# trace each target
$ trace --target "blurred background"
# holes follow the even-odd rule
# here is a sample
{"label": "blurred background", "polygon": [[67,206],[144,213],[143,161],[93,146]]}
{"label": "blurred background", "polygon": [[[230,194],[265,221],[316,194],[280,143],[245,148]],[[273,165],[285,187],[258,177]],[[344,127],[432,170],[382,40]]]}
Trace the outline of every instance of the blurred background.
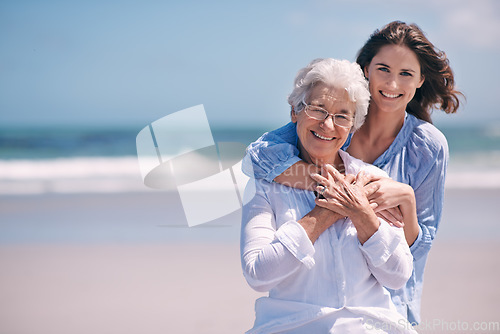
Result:
{"label": "blurred background", "polygon": [[215,1],[208,3],[200,1],[24,1],[2,1],[0,5],[0,122],[2,126],[57,126],[140,127],[166,114],[198,104],[204,104],[212,126],[244,127],[251,126],[277,127],[288,120],[286,98],[297,70],[316,57],[332,57],[354,61],[357,52],[374,30],[393,20],[418,24],[436,46],[447,53],[455,73],[458,87],[466,93],[467,103],[456,116],[435,115],[437,125],[476,124],[499,124],[500,115],[495,108],[496,96],[500,91],[498,60],[500,56],[500,4],[493,0],[426,0],[420,1],[392,0],[375,2],[366,0],[342,1],[261,1],[253,2]]}

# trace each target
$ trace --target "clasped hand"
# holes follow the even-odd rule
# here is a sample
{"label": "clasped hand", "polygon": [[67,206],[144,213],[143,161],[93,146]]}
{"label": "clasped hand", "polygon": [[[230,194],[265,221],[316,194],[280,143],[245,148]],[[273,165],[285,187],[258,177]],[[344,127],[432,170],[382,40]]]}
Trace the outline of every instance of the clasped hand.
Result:
{"label": "clasped hand", "polygon": [[[388,178],[384,178],[370,175],[362,171],[356,175],[348,174],[344,176],[331,165],[324,165],[322,169],[321,175],[316,173],[310,175],[312,179],[316,181],[318,185],[316,190],[322,193],[323,197],[315,200],[317,205],[351,218],[360,213],[365,212],[371,208],[375,212],[377,216],[383,219],[392,225],[399,227],[404,227],[403,216],[398,206],[397,199],[390,200],[395,197],[387,194],[391,192],[391,187],[397,187],[398,183]],[[381,191],[382,188],[389,191]]]}

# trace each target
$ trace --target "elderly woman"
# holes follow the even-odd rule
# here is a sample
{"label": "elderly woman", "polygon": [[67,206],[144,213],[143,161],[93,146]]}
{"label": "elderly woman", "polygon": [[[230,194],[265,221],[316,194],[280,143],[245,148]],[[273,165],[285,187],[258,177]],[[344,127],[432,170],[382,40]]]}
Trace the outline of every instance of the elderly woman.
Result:
{"label": "elderly woman", "polygon": [[[241,258],[244,275],[251,287],[258,291],[269,291],[269,296],[258,299],[255,306],[256,318],[253,328],[248,333],[365,333],[381,332],[414,333],[412,327],[397,311],[386,288],[398,289],[404,286],[412,272],[412,258],[402,229],[391,225],[377,217],[369,203],[363,187],[369,180],[367,174],[385,176],[384,172],[351,156],[340,149],[350,133],[360,127],[366,115],[370,96],[367,83],[358,64],[330,59],[318,59],[299,71],[295,80],[295,87],[289,98],[292,122],[296,124],[297,147],[303,160],[322,167],[322,173],[313,177],[320,185],[316,190],[324,196],[316,199],[315,192],[293,188],[263,180],[255,180],[255,195],[243,208],[241,239]],[[319,205],[322,201],[327,201],[329,210]],[[346,171],[344,175],[337,171]]]}

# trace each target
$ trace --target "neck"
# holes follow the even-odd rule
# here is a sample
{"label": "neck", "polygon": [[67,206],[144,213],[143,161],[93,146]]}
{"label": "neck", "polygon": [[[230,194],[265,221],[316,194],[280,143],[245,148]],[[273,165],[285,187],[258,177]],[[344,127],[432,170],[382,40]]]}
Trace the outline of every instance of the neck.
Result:
{"label": "neck", "polygon": [[399,112],[381,112],[371,106],[370,107],[366,119],[362,127],[358,131],[362,131],[365,135],[374,140],[386,138],[395,138],[401,129],[404,123],[405,111],[403,110]]}
{"label": "neck", "polygon": [[304,161],[317,167],[320,167],[324,165],[329,164],[336,168],[336,169],[340,171],[340,169],[343,165],[343,161],[338,152],[332,157],[324,158],[319,158],[311,156],[302,146],[299,139],[298,145],[299,149],[299,157]]}

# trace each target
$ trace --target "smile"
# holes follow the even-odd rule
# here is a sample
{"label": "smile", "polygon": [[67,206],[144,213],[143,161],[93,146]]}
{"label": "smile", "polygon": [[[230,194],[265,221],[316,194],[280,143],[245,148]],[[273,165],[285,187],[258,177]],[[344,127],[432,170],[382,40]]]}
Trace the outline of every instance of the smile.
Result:
{"label": "smile", "polygon": [[392,99],[400,97],[404,94],[392,94],[382,91],[380,91],[381,95],[383,95],[385,97],[390,98],[394,98]]}
{"label": "smile", "polygon": [[311,131],[312,134],[318,138],[324,140],[330,141],[334,139],[334,137],[329,138],[327,137],[322,136],[313,131]]}

